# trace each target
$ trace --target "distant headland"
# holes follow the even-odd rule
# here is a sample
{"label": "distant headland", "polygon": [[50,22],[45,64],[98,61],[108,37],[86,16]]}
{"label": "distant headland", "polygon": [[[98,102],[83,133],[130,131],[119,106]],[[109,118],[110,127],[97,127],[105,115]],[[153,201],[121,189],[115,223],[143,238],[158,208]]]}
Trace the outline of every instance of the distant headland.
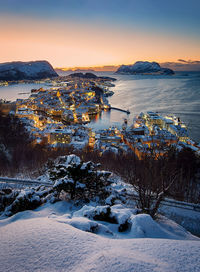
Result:
{"label": "distant headland", "polygon": [[88,72],[84,74],[85,73],[80,73],[80,72],[78,73],[73,73],[68,75],[68,77],[74,78],[91,79],[97,79],[97,78],[99,79],[111,81],[116,81],[116,79],[112,77],[104,76],[98,76],[93,73],[90,73]]}
{"label": "distant headland", "polygon": [[58,75],[53,68],[49,62],[43,60],[41,61],[21,62],[13,62],[1,63],[0,66],[0,80],[12,81],[17,80],[34,80],[48,78],[57,77]]}
{"label": "distant headland", "polygon": [[174,73],[175,72],[171,69],[167,68],[163,68],[156,62],[141,61],[137,61],[132,65],[122,65],[117,69],[116,73],[121,74],[150,74],[169,75],[173,75]]}

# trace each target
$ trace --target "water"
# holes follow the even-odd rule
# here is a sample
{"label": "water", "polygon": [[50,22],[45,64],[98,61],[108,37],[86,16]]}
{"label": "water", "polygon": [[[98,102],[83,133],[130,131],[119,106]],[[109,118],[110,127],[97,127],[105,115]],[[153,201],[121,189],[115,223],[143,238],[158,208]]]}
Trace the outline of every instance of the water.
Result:
{"label": "water", "polygon": [[114,107],[118,107],[124,109],[129,109],[131,113],[130,115],[113,110],[109,113],[103,113],[101,119],[97,121],[93,121],[90,125],[94,128],[100,128],[107,127],[110,125],[115,125],[120,126],[124,118],[128,118],[128,123],[131,124],[134,116],[143,111],[156,111],[162,114],[174,114],[179,117],[185,122],[188,127],[190,137],[200,143],[200,72],[187,72],[187,76],[185,72],[178,72],[173,76],[151,76],[135,75],[137,76],[129,75],[110,75],[116,77],[115,87],[111,88],[115,93],[109,100],[110,104]]}
{"label": "water", "polygon": [[[134,76],[128,75],[114,75],[110,73],[101,73],[101,75],[111,76],[116,78],[115,87],[111,88],[115,93],[112,97],[109,98],[109,103],[114,107],[118,107],[124,109],[129,109],[131,113],[130,116],[118,111],[112,110],[109,112],[104,112],[99,116],[98,116],[88,125],[95,129],[105,128],[114,125],[120,127],[124,118],[128,118],[128,123],[131,124],[134,116],[143,111],[157,111],[163,114],[174,114],[179,117],[185,122],[189,130],[190,137],[200,143],[200,72],[178,72],[173,76],[146,76],[138,75]],[[12,85],[5,87],[0,87],[0,98],[4,98],[12,101],[18,98],[27,98],[30,94],[31,89],[36,88],[45,87],[45,84],[20,84],[16,85]],[[25,93],[30,92],[27,94],[19,95],[19,93]],[[100,75],[100,73],[96,73],[96,74]]]}
{"label": "water", "polygon": [[5,99],[9,101],[14,101],[19,98],[20,99],[24,99],[29,97],[31,93],[31,89],[37,89],[41,87],[45,87],[45,84],[38,84],[34,83],[28,84],[28,83],[26,84],[14,84],[7,86],[0,86],[0,98]]}

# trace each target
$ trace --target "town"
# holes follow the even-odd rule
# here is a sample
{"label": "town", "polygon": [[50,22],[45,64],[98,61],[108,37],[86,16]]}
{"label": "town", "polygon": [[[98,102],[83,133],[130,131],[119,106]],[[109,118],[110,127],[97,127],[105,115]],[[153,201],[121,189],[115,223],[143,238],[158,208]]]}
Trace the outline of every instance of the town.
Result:
{"label": "town", "polygon": [[112,127],[102,130],[95,131],[85,125],[94,119],[103,111],[111,110],[111,106],[106,98],[114,93],[108,88],[113,86],[114,78],[102,77],[98,77],[90,73],[83,74],[81,73],[76,73],[66,77],[59,77],[55,79],[46,81],[46,85],[51,88],[47,89],[41,88],[31,90],[31,94],[28,99],[18,99],[13,103],[2,104],[0,108],[19,118],[25,125],[27,130],[33,139],[32,144],[44,144],[51,148],[55,148],[60,147],[64,148],[70,145],[76,149],[81,149],[87,146],[92,149],[98,150],[100,154],[110,151],[120,155],[129,152],[134,152],[138,159],[143,159],[145,155],[154,153],[155,158],[164,154],[170,146],[174,146],[179,150],[187,147],[200,154],[200,145],[189,138],[187,127],[179,118],[172,115],[162,116],[155,112],[141,113],[133,119],[133,121],[129,126],[126,118],[122,123],[122,128]]}

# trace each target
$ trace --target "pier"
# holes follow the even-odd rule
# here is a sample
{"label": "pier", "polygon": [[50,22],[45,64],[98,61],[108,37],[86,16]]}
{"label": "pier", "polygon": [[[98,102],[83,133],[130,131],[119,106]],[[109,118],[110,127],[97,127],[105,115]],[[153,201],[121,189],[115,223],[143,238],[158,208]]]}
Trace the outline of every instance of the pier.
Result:
{"label": "pier", "polygon": [[108,109],[112,110],[110,109],[117,110],[123,112],[127,114],[130,114],[130,111],[129,110],[125,110],[115,107],[111,107]]}

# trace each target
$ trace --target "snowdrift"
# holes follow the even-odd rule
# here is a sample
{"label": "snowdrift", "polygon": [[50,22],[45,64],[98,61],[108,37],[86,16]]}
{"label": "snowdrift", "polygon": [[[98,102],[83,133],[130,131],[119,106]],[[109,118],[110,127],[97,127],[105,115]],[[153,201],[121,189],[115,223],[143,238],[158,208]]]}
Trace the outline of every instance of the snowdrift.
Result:
{"label": "snowdrift", "polygon": [[[161,239],[151,239],[147,238],[135,239],[114,239],[80,230],[81,226],[85,230],[85,226],[89,224],[93,221],[83,217],[77,217],[73,219],[71,208],[66,206],[66,203],[60,202],[53,205],[48,205],[35,211],[28,211],[17,214],[7,219],[0,221],[0,235],[1,239],[0,250],[0,260],[2,271],[107,271],[115,272],[130,271],[140,272],[143,271],[191,271],[199,271],[200,263],[199,255],[200,243],[198,240],[186,240],[193,237],[189,236],[182,238],[185,240]],[[157,232],[154,223],[150,222],[147,216],[136,216],[133,232],[140,233],[136,229],[142,228],[147,231],[146,236],[149,232],[153,238],[153,232]],[[160,232],[160,236],[166,239],[166,235]],[[64,213],[68,208],[68,213]],[[70,217],[72,218],[70,224]]]}

